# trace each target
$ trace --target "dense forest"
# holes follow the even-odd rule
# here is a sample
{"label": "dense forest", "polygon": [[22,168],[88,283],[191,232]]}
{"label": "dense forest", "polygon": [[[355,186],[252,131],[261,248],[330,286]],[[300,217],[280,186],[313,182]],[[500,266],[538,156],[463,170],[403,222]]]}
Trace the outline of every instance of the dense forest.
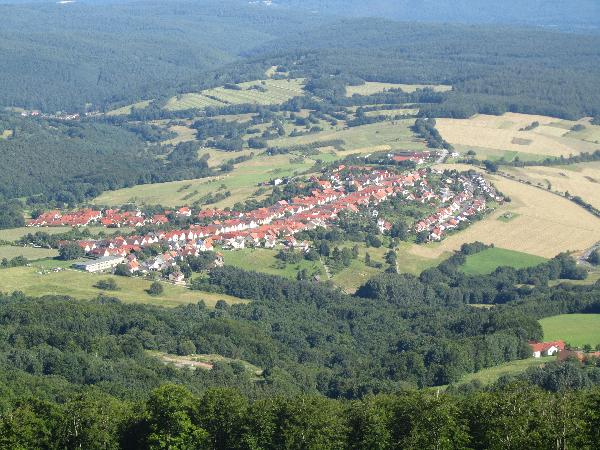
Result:
{"label": "dense forest", "polygon": [[[203,2],[200,10],[192,0],[166,3],[145,2],[143,10],[130,3],[0,5],[0,14],[10,18],[0,32],[0,55],[4,62],[0,72],[5,87],[0,94],[0,105],[57,110],[81,111],[153,98],[163,99],[178,92],[185,92],[263,77],[266,68],[274,64],[289,69],[292,76],[314,79],[333,76],[343,85],[371,81],[451,84],[454,88],[444,103],[424,110],[424,115],[465,117],[477,112],[497,114],[505,111],[532,112],[568,118],[600,115],[600,95],[595,87],[600,71],[600,36],[561,33],[536,29],[395,22],[390,20],[361,18],[341,20],[327,14],[312,14],[278,6],[237,2]],[[582,4],[579,13],[594,7]]]}
{"label": "dense forest", "polygon": [[242,71],[233,65],[226,70],[214,71],[218,67],[238,60],[240,52],[304,27],[309,22],[314,26],[325,19],[273,9],[269,9],[236,0],[198,2],[191,0],[164,2],[149,0],[141,8],[138,2],[76,2],[61,4],[54,2],[14,5],[0,3],[0,15],[5,18],[0,29],[0,57],[3,62],[0,72],[3,88],[0,93],[0,105],[42,109],[51,112],[59,110],[81,111],[87,108],[102,108],[114,102],[129,102],[166,95],[181,82],[192,82],[199,86],[213,86],[243,79],[257,79],[264,73],[264,69],[253,72],[248,64]]}
{"label": "dense forest", "polygon": [[600,109],[600,97],[594,87],[600,74],[599,55],[600,37],[560,33],[527,29],[399,23],[378,19],[348,19],[295,37],[279,40],[263,47],[260,54],[273,55],[273,61],[284,59],[293,76],[326,77],[332,75],[349,85],[361,80],[403,83],[428,83],[453,85],[453,90],[445,103],[424,110],[426,116],[468,117],[476,112],[499,114],[506,111],[546,114],[559,117],[572,118],[587,115],[597,116]]}
{"label": "dense forest", "polygon": [[[562,255],[536,267],[519,270],[500,268],[490,275],[470,276],[459,271],[466,256],[487,248],[482,243],[465,245],[452,258],[418,277],[402,274],[384,274],[366,284],[352,297],[327,284],[293,280],[227,267],[213,269],[206,278],[200,278],[195,287],[239,296],[253,300],[245,304],[229,305],[219,301],[215,309],[207,309],[202,302],[170,309],[123,303],[105,293],[88,302],[53,296],[30,298],[18,292],[0,295],[0,365],[2,397],[0,404],[0,441],[4,448],[349,448],[553,448],[552,443],[592,449],[597,436],[600,370],[594,359],[584,366],[578,362],[552,363],[517,376],[502,378],[487,389],[476,383],[453,386],[466,373],[531,355],[527,340],[544,338],[537,318],[568,312],[600,312],[600,285],[577,286],[566,283],[549,289],[548,280],[585,277],[571,258]],[[184,359],[196,354],[221,355],[210,370],[178,368],[162,359],[161,354]],[[468,305],[484,299],[495,306],[489,310]],[[450,384],[447,392],[415,389]]]}

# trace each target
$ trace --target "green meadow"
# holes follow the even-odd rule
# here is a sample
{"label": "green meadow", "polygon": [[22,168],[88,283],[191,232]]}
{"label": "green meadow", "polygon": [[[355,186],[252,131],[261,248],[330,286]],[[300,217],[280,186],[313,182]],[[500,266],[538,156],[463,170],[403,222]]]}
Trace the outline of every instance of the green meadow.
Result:
{"label": "green meadow", "polygon": [[535,266],[546,261],[545,258],[520,252],[494,247],[472,255],[467,256],[466,262],[461,268],[463,272],[472,275],[489,274],[499,267],[505,266],[512,267],[516,269]]}
{"label": "green meadow", "polygon": [[594,347],[600,343],[600,314],[563,314],[542,319],[539,321],[543,329],[544,335],[544,340],[548,341],[559,340],[563,340],[573,346],[581,347],[588,344]]}

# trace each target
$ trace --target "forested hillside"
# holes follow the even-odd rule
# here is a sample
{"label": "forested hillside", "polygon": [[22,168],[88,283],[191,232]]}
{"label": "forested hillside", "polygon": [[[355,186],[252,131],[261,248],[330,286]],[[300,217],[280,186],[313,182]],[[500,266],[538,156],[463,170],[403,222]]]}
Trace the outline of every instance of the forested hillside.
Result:
{"label": "forested hillside", "polygon": [[445,104],[426,111],[430,115],[467,117],[477,112],[497,114],[507,111],[544,114],[557,117],[574,118],[600,114],[600,95],[595,87],[600,73],[600,37],[558,33],[538,30],[526,29],[400,23],[378,19],[356,19],[342,21],[263,46],[259,54],[273,56],[272,61],[281,60],[294,76],[328,77],[334,75],[350,84],[361,79],[381,82],[450,84],[454,89]]}
{"label": "forested hillside", "polygon": [[[192,80],[213,83],[215,74],[203,75],[207,71],[237,59],[240,52],[300,28],[310,19],[314,25],[318,19],[283,11],[267,9],[236,0],[199,2],[181,0],[176,2],[144,2],[143,7],[134,2],[67,3],[40,3],[29,5],[0,5],[0,14],[4,19],[0,32],[0,57],[3,62],[0,72],[3,87],[0,93],[0,105],[42,109],[47,111],[66,110],[82,110],[90,103],[99,108],[113,101],[133,101],[140,98],[164,95],[182,81]],[[240,79],[250,74],[238,73]]]}

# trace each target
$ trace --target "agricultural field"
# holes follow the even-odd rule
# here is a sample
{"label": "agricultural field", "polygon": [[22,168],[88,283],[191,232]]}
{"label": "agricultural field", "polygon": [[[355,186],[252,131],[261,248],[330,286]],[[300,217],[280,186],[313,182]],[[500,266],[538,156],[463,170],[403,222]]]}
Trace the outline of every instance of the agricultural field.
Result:
{"label": "agricultural field", "polygon": [[[297,172],[303,172],[311,168],[313,161],[307,159],[302,163],[294,164],[290,162],[294,155],[279,155],[275,156],[260,156],[237,165],[233,171],[221,176],[199,179],[154,184],[140,185],[129,188],[105,192],[95,199],[94,203],[104,205],[121,205],[126,203],[149,204],[159,204],[172,207],[192,203],[207,194],[223,191],[231,191],[231,196],[215,204],[218,207],[227,207],[251,197],[258,188],[257,184],[274,178],[289,176]],[[226,155],[228,159],[240,155],[236,153],[219,152]]]}
{"label": "agricultural field", "polygon": [[517,269],[535,266],[546,261],[546,259],[538,256],[506,249],[496,247],[490,248],[478,253],[467,256],[466,262],[461,268],[462,271],[471,275],[477,275],[488,274],[492,272],[497,268],[507,266]]}
{"label": "agricultural field", "polygon": [[354,95],[369,95],[382,92],[391,89],[402,89],[404,92],[411,93],[419,89],[430,88],[437,92],[445,92],[451,90],[453,86],[445,85],[412,84],[401,84],[377,82],[365,82],[364,84],[356,86],[347,86],[346,91],[346,95],[350,97]]}
{"label": "agricultural field", "polygon": [[512,361],[493,367],[483,369],[478,372],[465,375],[457,384],[458,385],[466,384],[474,381],[478,381],[484,385],[488,385],[492,384],[505,375],[517,375],[526,371],[528,368],[541,367],[549,362],[556,361],[556,356],[549,356],[551,357],[531,358]]}
{"label": "agricultural field", "polygon": [[[468,119],[436,119],[436,126],[443,138],[458,148],[461,152],[473,148],[478,154],[479,159],[498,159],[502,156],[509,161],[522,154],[531,155],[524,159],[541,159],[548,156],[556,157],[580,153],[584,151],[595,151],[595,145],[569,135],[569,129],[575,122],[562,121],[552,117],[511,113],[507,113],[501,116],[476,115]],[[528,131],[522,131],[534,122],[539,122],[539,126]]]}
{"label": "agricultural field", "polygon": [[[596,217],[571,201],[541,189],[498,176],[488,176],[503,195],[509,196],[512,201],[501,206],[491,213],[484,219],[473,224],[465,230],[447,237],[441,242],[411,247],[411,254],[432,258],[441,256],[445,252],[456,250],[465,242],[479,241],[506,249],[549,258],[561,252],[571,251],[580,252],[590,247],[600,240],[600,220]],[[512,220],[504,221],[498,219],[508,212],[516,214]],[[464,170],[472,166],[446,165],[442,167]]]}
{"label": "agricultural field", "polygon": [[0,241],[4,241],[13,242],[30,233],[34,233],[37,231],[42,231],[49,234],[57,234],[67,232],[72,229],[69,227],[52,227],[40,229],[41,228],[22,227],[18,227],[20,228],[15,228],[0,230]]}
{"label": "agricultural field", "polygon": [[[28,295],[34,296],[53,295],[64,295],[79,299],[92,299],[101,293],[121,299],[124,303],[140,303],[171,307],[191,303],[195,303],[202,299],[210,307],[214,306],[218,300],[222,299],[230,303],[240,303],[241,299],[225,295],[190,290],[182,287],[164,283],[164,293],[156,297],[150,296],[146,291],[151,285],[150,281],[133,277],[119,277],[102,274],[91,274],[67,268],[60,271],[54,272],[48,267],[41,268],[36,265],[32,267],[22,267],[3,269],[0,278],[0,291],[4,292],[21,291]],[[94,287],[99,280],[113,278],[121,289],[117,291],[102,291]]]}
{"label": "agricultural field", "polygon": [[589,118],[583,119],[577,122],[578,124],[583,125],[584,129],[575,131],[570,130],[565,136],[597,144],[600,144],[600,126],[596,125],[592,125]]}
{"label": "agricultural field", "polygon": [[588,344],[594,347],[600,344],[600,314],[565,314],[544,318],[539,321],[543,329],[545,341],[563,340],[573,346],[581,347]]}
{"label": "agricultural field", "polygon": [[115,109],[106,113],[106,115],[110,116],[125,115],[129,115],[133,109],[143,109],[149,106],[151,102],[149,99],[145,101],[141,101],[134,104]]}
{"label": "agricultural field", "polygon": [[194,141],[196,138],[196,130],[183,125],[175,125],[167,129],[177,134],[177,136],[171,139],[165,141],[164,144],[169,145],[176,145],[180,143],[185,142]]}
{"label": "agricultural field", "polygon": [[537,166],[520,168],[514,167],[503,167],[502,171],[514,176],[518,179],[543,187],[562,194],[568,192],[572,195],[578,196],[595,207],[600,209],[600,162],[588,162],[578,164],[554,167]]}
{"label": "agricultural field", "polygon": [[201,109],[210,106],[224,106],[230,104],[243,104],[247,103],[264,105],[284,103],[293,97],[303,95],[304,79],[293,79],[279,80],[270,79],[266,80],[259,80],[237,84],[242,90],[230,89],[222,87],[206,90],[199,93],[192,93],[182,94],[169,99],[165,106],[166,110],[182,110],[196,108]]}
{"label": "agricultural field", "polygon": [[413,108],[405,107],[407,108],[389,109],[385,109],[370,111],[368,111],[364,114],[368,117],[379,116],[381,115],[390,117],[394,117],[398,115],[414,115],[418,114],[419,110],[418,108]]}
{"label": "agricultural field", "polygon": [[403,119],[396,121],[389,121],[354,127],[346,129],[327,130],[302,136],[281,138],[270,141],[270,145],[283,147],[290,146],[308,144],[316,142],[332,140],[343,140],[345,144],[343,146],[345,150],[341,151],[337,150],[335,154],[342,155],[357,153],[368,153],[380,151],[387,151],[396,149],[411,150],[424,150],[426,146],[425,142],[415,136],[410,128],[414,123],[415,119]]}
{"label": "agricultural field", "polygon": [[294,279],[299,271],[305,269],[311,274],[318,272],[324,274],[324,269],[322,264],[318,261],[311,261],[303,260],[298,263],[292,264],[285,264],[276,257],[278,250],[257,248],[253,249],[248,248],[246,249],[231,251],[223,251],[224,259],[226,264],[238,267],[247,270],[253,270],[275,275],[283,276]]}
{"label": "agricultural field", "polygon": [[9,260],[16,257],[21,256],[26,258],[29,260],[34,260],[46,258],[52,258],[58,255],[57,251],[53,249],[38,248],[18,246],[0,245],[0,259],[5,258]]}

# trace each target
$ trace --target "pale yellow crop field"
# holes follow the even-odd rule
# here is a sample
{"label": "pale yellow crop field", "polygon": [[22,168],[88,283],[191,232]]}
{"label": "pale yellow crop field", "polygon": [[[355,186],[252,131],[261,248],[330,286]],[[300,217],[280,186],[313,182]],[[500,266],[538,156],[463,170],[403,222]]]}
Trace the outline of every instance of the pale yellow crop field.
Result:
{"label": "pale yellow crop field", "polygon": [[419,89],[430,88],[438,92],[443,92],[451,90],[453,86],[445,85],[410,84],[385,83],[381,82],[365,82],[365,84],[357,86],[347,86],[346,91],[346,95],[350,97],[355,94],[360,95],[369,95],[382,92],[386,90],[399,88],[406,92],[411,93]]}
{"label": "pale yellow crop field", "polygon": [[[594,144],[569,136],[569,127],[576,122],[563,121],[552,117],[511,113],[507,113],[501,116],[476,115],[468,119],[436,119],[437,128],[444,139],[454,145],[465,147],[483,148],[499,152],[517,152],[543,156],[567,156],[585,151],[592,151],[596,149]],[[540,126],[529,131],[519,131],[534,122],[538,122]]]}
{"label": "pale yellow crop field", "polygon": [[550,186],[552,191],[556,191],[562,193],[568,192],[572,195],[577,195],[587,202],[600,209],[600,163],[582,163],[570,166],[548,167],[540,166],[520,168],[502,168],[503,171],[536,185],[540,184],[545,187]]}
{"label": "pale yellow crop field", "polygon": [[[481,241],[504,248],[549,258],[563,251],[582,251],[600,240],[600,220],[573,202],[541,189],[497,176],[491,176],[490,179],[502,193],[511,197],[512,201],[500,207],[483,220],[474,223],[466,230],[448,237],[443,242],[411,247],[410,252],[416,255],[433,258],[438,257],[445,252],[456,250],[465,242]],[[515,213],[515,218],[506,222],[497,219],[509,210]]]}

